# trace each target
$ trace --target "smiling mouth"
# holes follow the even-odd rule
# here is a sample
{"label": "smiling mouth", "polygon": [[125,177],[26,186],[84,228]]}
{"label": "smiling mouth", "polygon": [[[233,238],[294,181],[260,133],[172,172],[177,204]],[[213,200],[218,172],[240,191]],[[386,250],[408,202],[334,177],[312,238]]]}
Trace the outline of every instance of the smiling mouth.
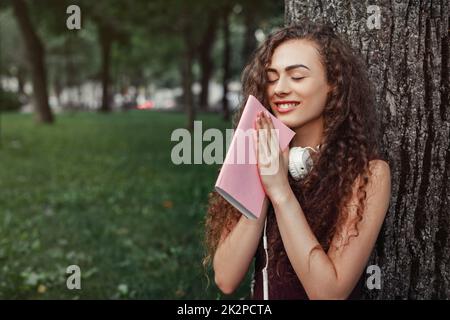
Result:
{"label": "smiling mouth", "polygon": [[302,103],[300,102],[290,102],[284,103],[285,102],[281,103],[275,103],[276,107],[277,111],[282,113],[284,112],[287,112],[295,109]]}

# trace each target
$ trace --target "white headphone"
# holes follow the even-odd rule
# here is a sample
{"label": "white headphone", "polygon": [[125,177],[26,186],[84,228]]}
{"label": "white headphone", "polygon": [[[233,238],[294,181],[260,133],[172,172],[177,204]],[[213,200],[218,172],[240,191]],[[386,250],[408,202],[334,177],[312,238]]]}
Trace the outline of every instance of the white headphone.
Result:
{"label": "white headphone", "polygon": [[310,153],[308,149],[309,149],[317,153],[320,146],[319,144],[316,148],[308,147],[294,147],[290,148],[289,153],[289,172],[295,180],[299,180],[305,177],[310,171],[312,169],[313,163]]}
{"label": "white headphone", "polygon": [[[308,147],[294,147],[290,148],[289,153],[289,172],[295,180],[299,180],[305,177],[310,171],[312,169],[313,163],[310,153],[308,149],[310,149],[317,153],[320,148],[320,144],[316,148]],[[266,263],[262,271],[263,275],[263,299],[268,301],[269,297],[268,268],[269,261],[268,256],[268,244],[266,231],[267,225],[267,217],[266,217],[264,226],[263,241],[263,245],[265,253],[266,259]]]}

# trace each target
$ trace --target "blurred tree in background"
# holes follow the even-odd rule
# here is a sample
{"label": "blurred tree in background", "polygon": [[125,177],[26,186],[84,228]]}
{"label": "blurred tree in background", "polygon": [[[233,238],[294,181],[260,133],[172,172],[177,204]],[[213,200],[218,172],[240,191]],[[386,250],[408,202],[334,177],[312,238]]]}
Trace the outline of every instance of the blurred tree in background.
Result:
{"label": "blurred tree in background", "polygon": [[35,110],[38,120],[42,122],[49,123],[53,122],[53,116],[49,105],[47,87],[47,75],[45,63],[45,51],[43,47],[42,41],[34,29],[26,2],[23,0],[12,0],[13,11],[15,16],[25,43],[27,58],[31,72],[31,76],[33,85]]}
{"label": "blurred tree in background", "polygon": [[[251,53],[259,43],[255,35],[262,35],[283,24],[283,1],[228,0],[210,1],[157,0],[153,1],[135,0],[128,2],[119,0],[97,1],[44,0],[40,1],[6,0],[0,6],[0,32],[1,36],[0,77],[3,89],[11,91],[4,83],[15,78],[14,91],[24,98],[23,103],[37,106],[34,110],[40,121],[52,123],[52,111],[92,109],[107,112],[113,109],[115,95],[126,95],[133,88],[135,101],[139,90],[143,89],[145,97],[149,99],[161,88],[180,89],[182,94],[172,107],[186,113],[187,119],[186,127],[192,129],[197,112],[207,112],[211,110],[211,82],[220,83],[222,99],[215,101],[214,111],[221,112],[225,120],[229,120],[231,112],[236,106],[229,93],[231,81],[239,82],[240,74]],[[81,10],[81,30],[69,30],[66,26],[68,5],[78,5]],[[100,86],[89,102],[82,90],[88,84]],[[137,102],[132,100],[128,106],[136,106]],[[32,104],[31,96],[35,99]]]}

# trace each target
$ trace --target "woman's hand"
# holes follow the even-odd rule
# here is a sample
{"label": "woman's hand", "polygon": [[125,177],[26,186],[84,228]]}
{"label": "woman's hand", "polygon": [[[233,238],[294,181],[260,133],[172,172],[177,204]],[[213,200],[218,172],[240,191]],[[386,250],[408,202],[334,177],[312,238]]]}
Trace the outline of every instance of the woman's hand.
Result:
{"label": "woman's hand", "polygon": [[269,116],[264,114],[264,112],[260,112],[255,121],[255,126],[256,132],[254,136],[254,141],[258,169],[263,186],[267,195],[272,201],[287,194],[287,192],[290,188],[287,176],[288,172],[289,150],[288,146],[284,151],[280,151],[279,140],[272,122]]}

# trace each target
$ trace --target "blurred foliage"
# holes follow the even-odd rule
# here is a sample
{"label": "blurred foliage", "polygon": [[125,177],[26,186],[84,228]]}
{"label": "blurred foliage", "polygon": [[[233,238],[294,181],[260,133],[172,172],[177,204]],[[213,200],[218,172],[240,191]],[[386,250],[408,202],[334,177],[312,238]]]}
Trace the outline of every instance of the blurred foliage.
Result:
{"label": "blurred foliage", "polygon": [[19,68],[25,68],[25,50],[21,36],[13,16],[11,8],[7,7],[0,11],[0,75],[15,76]]}
{"label": "blurred foliage", "polygon": [[[231,78],[237,80],[248,57],[243,55],[246,14],[251,14],[258,28],[266,33],[283,24],[283,1],[225,0],[216,1],[198,0],[194,1],[174,0],[134,0],[130,1],[114,0],[101,1],[79,0],[41,0],[39,1],[27,1],[33,23],[44,44],[47,53],[46,64],[52,89],[79,85],[85,81],[99,79],[100,67],[99,28],[106,28],[113,38],[112,59],[112,77],[117,88],[132,84],[152,84],[158,87],[172,87],[179,86],[181,82],[180,68],[183,50],[185,50],[185,28],[189,29],[188,39],[194,47],[198,45],[207,25],[207,15],[215,14],[221,23],[220,13],[227,8],[232,8],[230,20],[232,51]],[[7,0],[0,8],[0,75],[17,76],[19,68],[27,70],[23,43]],[[66,9],[71,3],[81,7],[82,26],[81,30],[68,30],[65,24],[67,16]],[[213,77],[220,81],[223,49],[222,33],[218,32],[214,44],[213,57],[215,68]],[[194,77],[198,79],[201,66],[196,59],[193,67]]]}
{"label": "blurred foliage", "polygon": [[19,95],[17,93],[9,91],[5,91],[0,88],[0,111],[17,111],[21,108],[21,103],[19,99]]}

